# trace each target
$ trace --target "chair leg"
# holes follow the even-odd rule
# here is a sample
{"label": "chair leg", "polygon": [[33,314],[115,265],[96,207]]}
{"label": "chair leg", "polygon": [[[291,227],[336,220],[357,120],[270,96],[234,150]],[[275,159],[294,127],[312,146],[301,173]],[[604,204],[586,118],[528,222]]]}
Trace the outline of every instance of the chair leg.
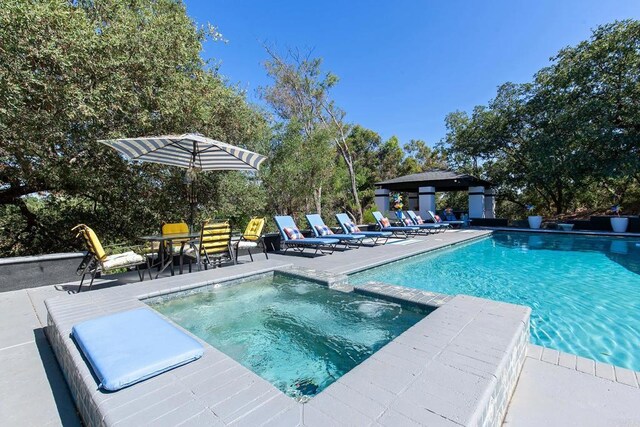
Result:
{"label": "chair leg", "polygon": [[[250,257],[252,263],[254,261],[251,253],[250,248],[247,249],[247,250]],[[236,254],[236,261],[237,259],[237,252]]]}
{"label": "chair leg", "polygon": [[87,273],[85,272],[82,276],[79,287],[78,288],[76,292],[76,293],[80,293],[83,286],[83,284],[85,277]]}
{"label": "chair leg", "polygon": [[92,274],[91,279],[88,290],[90,291],[94,282],[95,277],[97,273],[97,268]]}

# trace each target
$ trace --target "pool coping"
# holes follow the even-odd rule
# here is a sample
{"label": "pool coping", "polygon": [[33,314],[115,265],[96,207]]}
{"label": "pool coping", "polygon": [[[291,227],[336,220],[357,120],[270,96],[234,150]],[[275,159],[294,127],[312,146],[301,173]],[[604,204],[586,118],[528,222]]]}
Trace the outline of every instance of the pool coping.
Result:
{"label": "pool coping", "polygon": [[[339,268],[333,271],[338,274],[342,274],[347,276],[377,267],[423,255],[433,252],[444,250],[469,244],[472,244],[484,239],[488,238],[493,234],[494,230],[472,230],[477,231],[481,233],[475,233],[467,239],[444,243],[429,247],[416,248],[419,250],[413,251],[409,254],[404,253],[393,256],[388,256],[383,259],[374,261],[364,261],[358,267]],[[431,236],[436,240],[438,235]],[[466,230],[462,230],[464,233]]]}
{"label": "pool coping", "polygon": [[[462,295],[452,297],[378,283],[350,287],[345,281],[345,275],[305,269],[284,263],[258,262],[251,264],[141,283],[136,286],[127,286],[45,300],[48,313],[47,335],[85,423],[91,425],[134,425],[143,421],[161,425],[192,424],[221,424],[324,425],[344,423],[393,425],[436,421],[443,425],[498,425],[503,418],[525,358],[529,334],[529,308]],[[87,319],[116,312],[148,306],[141,300],[172,292],[186,291],[209,284],[238,280],[275,271],[316,278],[334,290],[361,293],[407,303],[439,308],[375,353],[309,401],[303,404],[288,397],[268,382],[202,340],[205,352],[201,359],[114,393],[105,393],[97,389],[97,383],[83,357],[69,335],[73,325]]]}
{"label": "pool coping", "polygon": [[514,227],[492,227],[478,226],[471,228],[479,230],[507,232],[530,233],[553,234],[580,235],[587,236],[613,237],[622,238],[640,238],[640,233],[633,233],[629,232],[619,233],[611,231],[597,230],[569,230],[547,229],[537,229]]}

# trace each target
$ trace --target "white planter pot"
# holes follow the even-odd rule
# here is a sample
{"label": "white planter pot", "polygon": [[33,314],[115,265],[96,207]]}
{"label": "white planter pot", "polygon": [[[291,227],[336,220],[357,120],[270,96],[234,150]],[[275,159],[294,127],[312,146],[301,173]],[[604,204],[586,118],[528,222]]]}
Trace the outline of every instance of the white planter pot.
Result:
{"label": "white planter pot", "polygon": [[532,229],[539,229],[541,225],[543,217],[541,216],[529,216],[528,219],[529,227]]}
{"label": "white planter pot", "polygon": [[611,217],[610,220],[613,231],[617,233],[622,233],[626,232],[628,225],[628,223],[629,219],[625,217]]}

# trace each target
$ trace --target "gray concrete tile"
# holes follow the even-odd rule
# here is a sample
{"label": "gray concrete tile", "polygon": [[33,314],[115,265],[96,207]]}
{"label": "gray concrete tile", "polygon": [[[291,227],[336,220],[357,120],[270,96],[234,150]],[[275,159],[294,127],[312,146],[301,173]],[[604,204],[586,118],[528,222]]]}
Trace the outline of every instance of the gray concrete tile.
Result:
{"label": "gray concrete tile", "polygon": [[157,417],[150,416],[145,422],[154,426],[155,427],[162,427],[160,426],[172,427],[186,420],[199,415],[206,411],[206,412],[210,412],[202,403],[196,400],[189,400],[184,404],[173,408],[168,412]]}
{"label": "gray concrete tile", "polygon": [[[411,427],[417,427],[424,426],[424,424],[413,420],[407,417],[399,412],[395,410],[387,410],[382,417],[376,420],[377,424],[381,426],[396,427],[400,426]],[[418,415],[421,416],[425,414],[421,413]]]}
{"label": "gray concrete tile", "polygon": [[330,416],[314,407],[307,404],[303,408],[303,425],[310,427],[329,427],[336,426],[336,427],[344,425],[344,423],[331,417]]}
{"label": "gray concrete tile", "polygon": [[611,365],[596,361],[595,366],[595,372],[596,376],[605,379],[612,381],[616,380],[615,376],[614,367]]}
{"label": "gray concrete tile", "polygon": [[346,421],[353,425],[367,425],[373,422],[375,417],[374,414],[366,414],[359,411],[354,407],[350,405],[348,401],[344,401],[326,393],[321,393],[314,397],[310,402],[306,403],[304,408],[305,414],[305,424],[306,422],[306,411],[310,408],[314,408],[325,413],[335,420],[344,422]]}
{"label": "gray concrete tile", "polygon": [[177,427],[181,426],[196,427],[206,427],[213,426],[211,427],[222,426],[226,425],[213,413],[209,410],[205,410],[190,418],[186,419],[179,423],[174,425]]}
{"label": "gray concrete tile", "polygon": [[544,347],[543,352],[541,358],[542,361],[556,365],[558,364],[559,355],[559,351],[553,349],[545,348]]}
{"label": "gray concrete tile", "polygon": [[347,374],[338,380],[335,384],[340,384],[355,392],[366,391],[366,397],[383,406],[388,406],[392,401],[398,397],[398,394],[389,391],[369,381],[368,377],[360,375],[351,375]]}
{"label": "gray concrete tile", "polygon": [[271,400],[277,395],[282,393],[267,382],[261,382],[257,381],[248,388],[244,389],[212,407],[215,413],[226,423],[230,422],[240,417],[248,412],[255,407],[260,406]]}
{"label": "gray concrete tile", "polygon": [[246,426],[257,426],[262,425],[281,426],[295,426],[302,422],[302,405],[298,403],[281,393],[274,395],[268,400],[258,405],[252,407],[233,420],[228,422],[229,425]]}
{"label": "gray concrete tile", "polygon": [[80,421],[76,414],[75,408],[62,374],[44,337],[40,336],[36,341],[0,351],[0,363],[2,373],[0,380],[0,424],[15,426],[24,425],[43,425],[50,423],[61,425],[80,426]]}
{"label": "gray concrete tile", "polygon": [[576,362],[576,370],[585,373],[592,375],[595,375],[595,361],[585,358],[581,357],[577,357]]}
{"label": "gray concrete tile", "polygon": [[25,343],[34,341],[34,330],[42,327],[36,315],[30,299],[25,290],[20,290],[0,293],[0,313],[2,313],[2,320],[0,328],[0,349],[6,348]]}
{"label": "gray concrete tile", "polygon": [[530,344],[529,344],[527,348],[527,357],[534,358],[532,359],[540,360],[543,351],[543,347],[538,345]]}
{"label": "gray concrete tile", "polygon": [[559,366],[562,366],[571,369],[576,369],[577,357],[574,355],[568,353],[560,352],[559,355],[559,363],[558,361]]}
{"label": "gray concrete tile", "polygon": [[354,390],[340,383],[334,383],[320,394],[328,394],[329,395],[342,402],[344,402],[358,411],[374,419],[384,412],[387,406],[379,402],[374,400],[367,396],[369,390],[363,390],[365,393]]}
{"label": "gray concrete tile", "polygon": [[521,427],[538,426],[558,426],[571,425],[587,427],[640,425],[640,393],[638,389],[616,383],[591,375],[527,358],[515,392],[508,409],[504,424]]}
{"label": "gray concrete tile", "polygon": [[[396,413],[408,418],[419,425],[427,426],[428,425],[463,425],[468,419],[466,415],[467,411],[436,396],[432,395],[423,395],[419,397],[423,400],[419,403],[405,399],[396,400],[389,410],[392,413]],[[382,418],[379,421],[382,425],[392,425]],[[453,417],[452,419],[447,417]]]}
{"label": "gray concrete tile", "polygon": [[614,370],[615,370],[616,381],[623,384],[629,385],[633,387],[638,387],[638,383],[636,377],[635,372],[628,369],[623,368],[615,366]]}

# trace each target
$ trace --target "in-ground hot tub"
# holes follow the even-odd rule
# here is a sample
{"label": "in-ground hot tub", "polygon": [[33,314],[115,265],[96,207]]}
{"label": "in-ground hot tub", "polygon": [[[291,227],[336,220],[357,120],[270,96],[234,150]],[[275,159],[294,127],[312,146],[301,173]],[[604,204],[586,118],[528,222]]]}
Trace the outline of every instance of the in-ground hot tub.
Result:
{"label": "in-ground hot tub", "polygon": [[[369,425],[430,424],[435,421],[471,425],[500,425],[524,361],[528,332],[529,308],[464,296],[453,297],[378,283],[352,287],[345,283],[346,277],[269,261],[220,269],[50,299],[45,302],[48,310],[47,334],[82,418],[87,425],[217,425],[222,423],[230,425]],[[280,272],[305,278],[343,292],[305,285],[289,287],[292,292],[300,291],[301,299],[294,305],[305,305],[309,288],[338,301],[337,306],[355,300],[346,323],[372,323],[381,306],[362,296],[367,295],[378,301],[398,303],[389,307],[397,313],[419,306],[429,313],[374,353],[375,343],[360,362],[311,399],[294,399],[266,380],[202,339],[204,354],[200,359],[115,392],[102,391],[87,362],[70,336],[71,328],[80,322],[100,316],[144,307],[156,297],[188,292],[201,293],[212,288],[241,288],[263,274],[279,277]],[[311,324],[328,323],[331,304],[323,300]],[[261,295],[246,302],[255,311],[267,298]],[[336,352],[342,351],[344,340],[339,337]],[[290,322],[290,315],[276,316],[282,322]],[[307,309],[296,314],[303,315],[315,312]],[[240,316],[237,320],[243,324],[249,320]],[[322,325],[331,337],[332,328]],[[332,363],[319,358],[328,367]]]}
{"label": "in-ground hot tub", "polygon": [[303,400],[315,395],[423,318],[434,309],[420,308],[358,294],[333,291],[317,283],[290,275],[274,274],[232,286],[207,287],[194,291],[171,294],[145,301],[153,308],[270,382],[290,397]]}

